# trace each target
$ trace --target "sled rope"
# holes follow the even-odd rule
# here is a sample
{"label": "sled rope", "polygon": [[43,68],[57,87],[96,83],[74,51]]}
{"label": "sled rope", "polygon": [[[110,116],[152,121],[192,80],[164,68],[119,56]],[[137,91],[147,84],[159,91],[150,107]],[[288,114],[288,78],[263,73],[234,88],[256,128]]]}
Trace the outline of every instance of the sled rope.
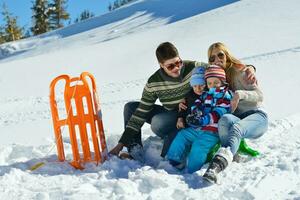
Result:
{"label": "sled rope", "polygon": [[[35,164],[28,169],[31,171],[33,171],[43,166],[48,163],[49,163],[48,161],[44,159],[44,160]],[[60,141],[62,137],[62,135],[64,132],[66,126],[65,125],[62,129],[62,134],[60,134],[59,138],[55,140],[55,142],[50,148],[46,154],[45,157],[47,157],[56,145],[56,143]],[[75,86],[72,96],[72,98],[74,98],[77,86],[79,80],[77,80]],[[70,110],[71,110],[71,106],[70,106],[67,112],[67,119],[69,118]]]}

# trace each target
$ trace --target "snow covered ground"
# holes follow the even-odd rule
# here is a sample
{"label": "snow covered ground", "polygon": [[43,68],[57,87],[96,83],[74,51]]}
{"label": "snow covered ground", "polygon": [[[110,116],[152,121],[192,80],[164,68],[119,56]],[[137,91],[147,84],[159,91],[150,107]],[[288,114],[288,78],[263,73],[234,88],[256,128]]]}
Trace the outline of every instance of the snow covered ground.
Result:
{"label": "snow covered ground", "polygon": [[[216,1],[204,0],[200,2],[196,0],[140,0],[121,9],[57,31],[20,41],[1,45],[0,52],[0,199],[133,199],[214,199],[300,199],[300,139],[299,135],[300,125],[299,86],[300,34],[299,10],[300,2],[296,0],[277,1],[271,0]],[[158,44],[165,41],[171,41],[177,46],[183,59],[207,61],[206,50],[212,42],[221,41],[228,45],[234,54],[245,62],[256,66],[258,79],[265,95],[265,105],[270,117],[269,130],[264,136],[249,144],[262,152],[262,156],[243,163],[234,163],[221,174],[221,184],[207,187],[203,182],[201,176],[207,166],[192,175],[178,172],[159,157],[161,141],[151,133],[149,126],[145,125],[143,137],[146,151],[146,164],[142,165],[136,161],[122,160],[113,157],[100,166],[87,165],[85,170],[75,170],[66,163],[57,162],[56,150],[49,105],[49,85],[52,79],[61,74],[76,76],[87,70],[95,76],[101,99],[104,118],[104,127],[109,149],[116,144],[123,130],[122,109],[127,101],[139,99],[148,76],[158,68],[154,52]],[[32,172],[27,168],[41,161],[45,161],[46,165]],[[66,152],[70,154],[70,144],[66,141]]]}

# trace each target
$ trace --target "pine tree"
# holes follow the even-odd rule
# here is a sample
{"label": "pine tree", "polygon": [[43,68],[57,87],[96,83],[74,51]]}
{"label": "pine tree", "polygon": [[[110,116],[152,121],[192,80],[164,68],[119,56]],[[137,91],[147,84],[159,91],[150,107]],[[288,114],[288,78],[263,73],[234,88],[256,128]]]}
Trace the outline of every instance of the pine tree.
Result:
{"label": "pine tree", "polygon": [[33,3],[33,7],[31,8],[33,12],[33,16],[32,17],[33,21],[33,25],[31,28],[32,33],[35,35],[41,34],[46,32],[50,30],[49,22],[49,18],[48,1],[46,0],[34,0],[36,1],[31,3]]}
{"label": "pine tree", "polygon": [[5,4],[3,4],[3,9],[2,13],[4,20],[6,24],[4,25],[5,37],[5,41],[13,41],[21,39],[23,35],[23,28],[20,28],[17,24],[17,17],[13,16],[12,15],[8,10]]}
{"label": "pine tree", "polygon": [[115,0],[113,4],[110,3],[108,7],[108,10],[111,11],[112,11],[118,8],[131,2],[135,0]]}
{"label": "pine tree", "polygon": [[66,10],[66,6],[67,0],[54,0],[54,2],[49,4],[49,17],[50,29],[52,30],[63,27],[64,26],[63,21],[69,19],[69,15]]}
{"label": "pine tree", "polygon": [[121,5],[120,0],[116,0],[113,4],[113,10],[119,8]]}
{"label": "pine tree", "polygon": [[75,19],[75,21],[73,22],[77,23],[84,20],[94,17],[94,14],[91,12],[87,10],[84,10],[80,15],[80,17]]}
{"label": "pine tree", "polygon": [[0,44],[5,43],[6,42],[6,38],[5,35],[6,35],[3,27],[1,25],[0,28]]}
{"label": "pine tree", "polygon": [[109,2],[108,10],[111,11],[113,10],[113,5],[110,3]]}

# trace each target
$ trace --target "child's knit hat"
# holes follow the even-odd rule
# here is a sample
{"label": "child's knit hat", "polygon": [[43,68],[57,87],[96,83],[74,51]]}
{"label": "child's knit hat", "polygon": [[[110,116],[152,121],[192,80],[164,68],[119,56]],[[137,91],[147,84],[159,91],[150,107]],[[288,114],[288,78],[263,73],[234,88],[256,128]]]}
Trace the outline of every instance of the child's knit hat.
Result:
{"label": "child's knit hat", "polygon": [[205,81],[208,78],[212,77],[216,77],[220,79],[222,81],[226,82],[226,75],[224,69],[219,66],[215,65],[211,65],[206,69],[205,74]]}
{"label": "child's knit hat", "polygon": [[204,76],[205,70],[203,67],[196,67],[192,72],[191,78],[190,80],[190,84],[192,87],[196,85],[205,85],[205,80]]}

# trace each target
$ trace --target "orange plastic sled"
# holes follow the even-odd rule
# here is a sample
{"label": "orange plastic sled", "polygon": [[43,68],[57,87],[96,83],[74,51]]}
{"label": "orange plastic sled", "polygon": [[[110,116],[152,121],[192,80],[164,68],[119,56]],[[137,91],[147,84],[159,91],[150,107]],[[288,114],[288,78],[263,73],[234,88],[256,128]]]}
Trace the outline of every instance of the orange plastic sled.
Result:
{"label": "orange plastic sled", "polygon": [[[95,162],[96,164],[103,163],[107,158],[107,147],[103,127],[102,116],[100,108],[100,103],[97,94],[95,80],[93,75],[87,72],[83,72],[79,77],[71,78],[67,75],[62,75],[55,78],[50,85],[50,104],[52,116],[59,162],[60,161],[65,161],[64,145],[63,141],[62,132],[64,126],[67,126],[69,131],[70,141],[72,149],[73,159],[70,164],[77,169],[84,169],[84,164],[88,162]],[[59,117],[59,112],[63,109],[58,109],[55,93],[55,89],[57,82],[65,80],[64,98],[66,118],[61,120]],[[89,134],[91,138],[92,145],[89,144]],[[93,147],[94,153],[91,152],[91,147]],[[80,145],[81,142],[81,149]]]}

